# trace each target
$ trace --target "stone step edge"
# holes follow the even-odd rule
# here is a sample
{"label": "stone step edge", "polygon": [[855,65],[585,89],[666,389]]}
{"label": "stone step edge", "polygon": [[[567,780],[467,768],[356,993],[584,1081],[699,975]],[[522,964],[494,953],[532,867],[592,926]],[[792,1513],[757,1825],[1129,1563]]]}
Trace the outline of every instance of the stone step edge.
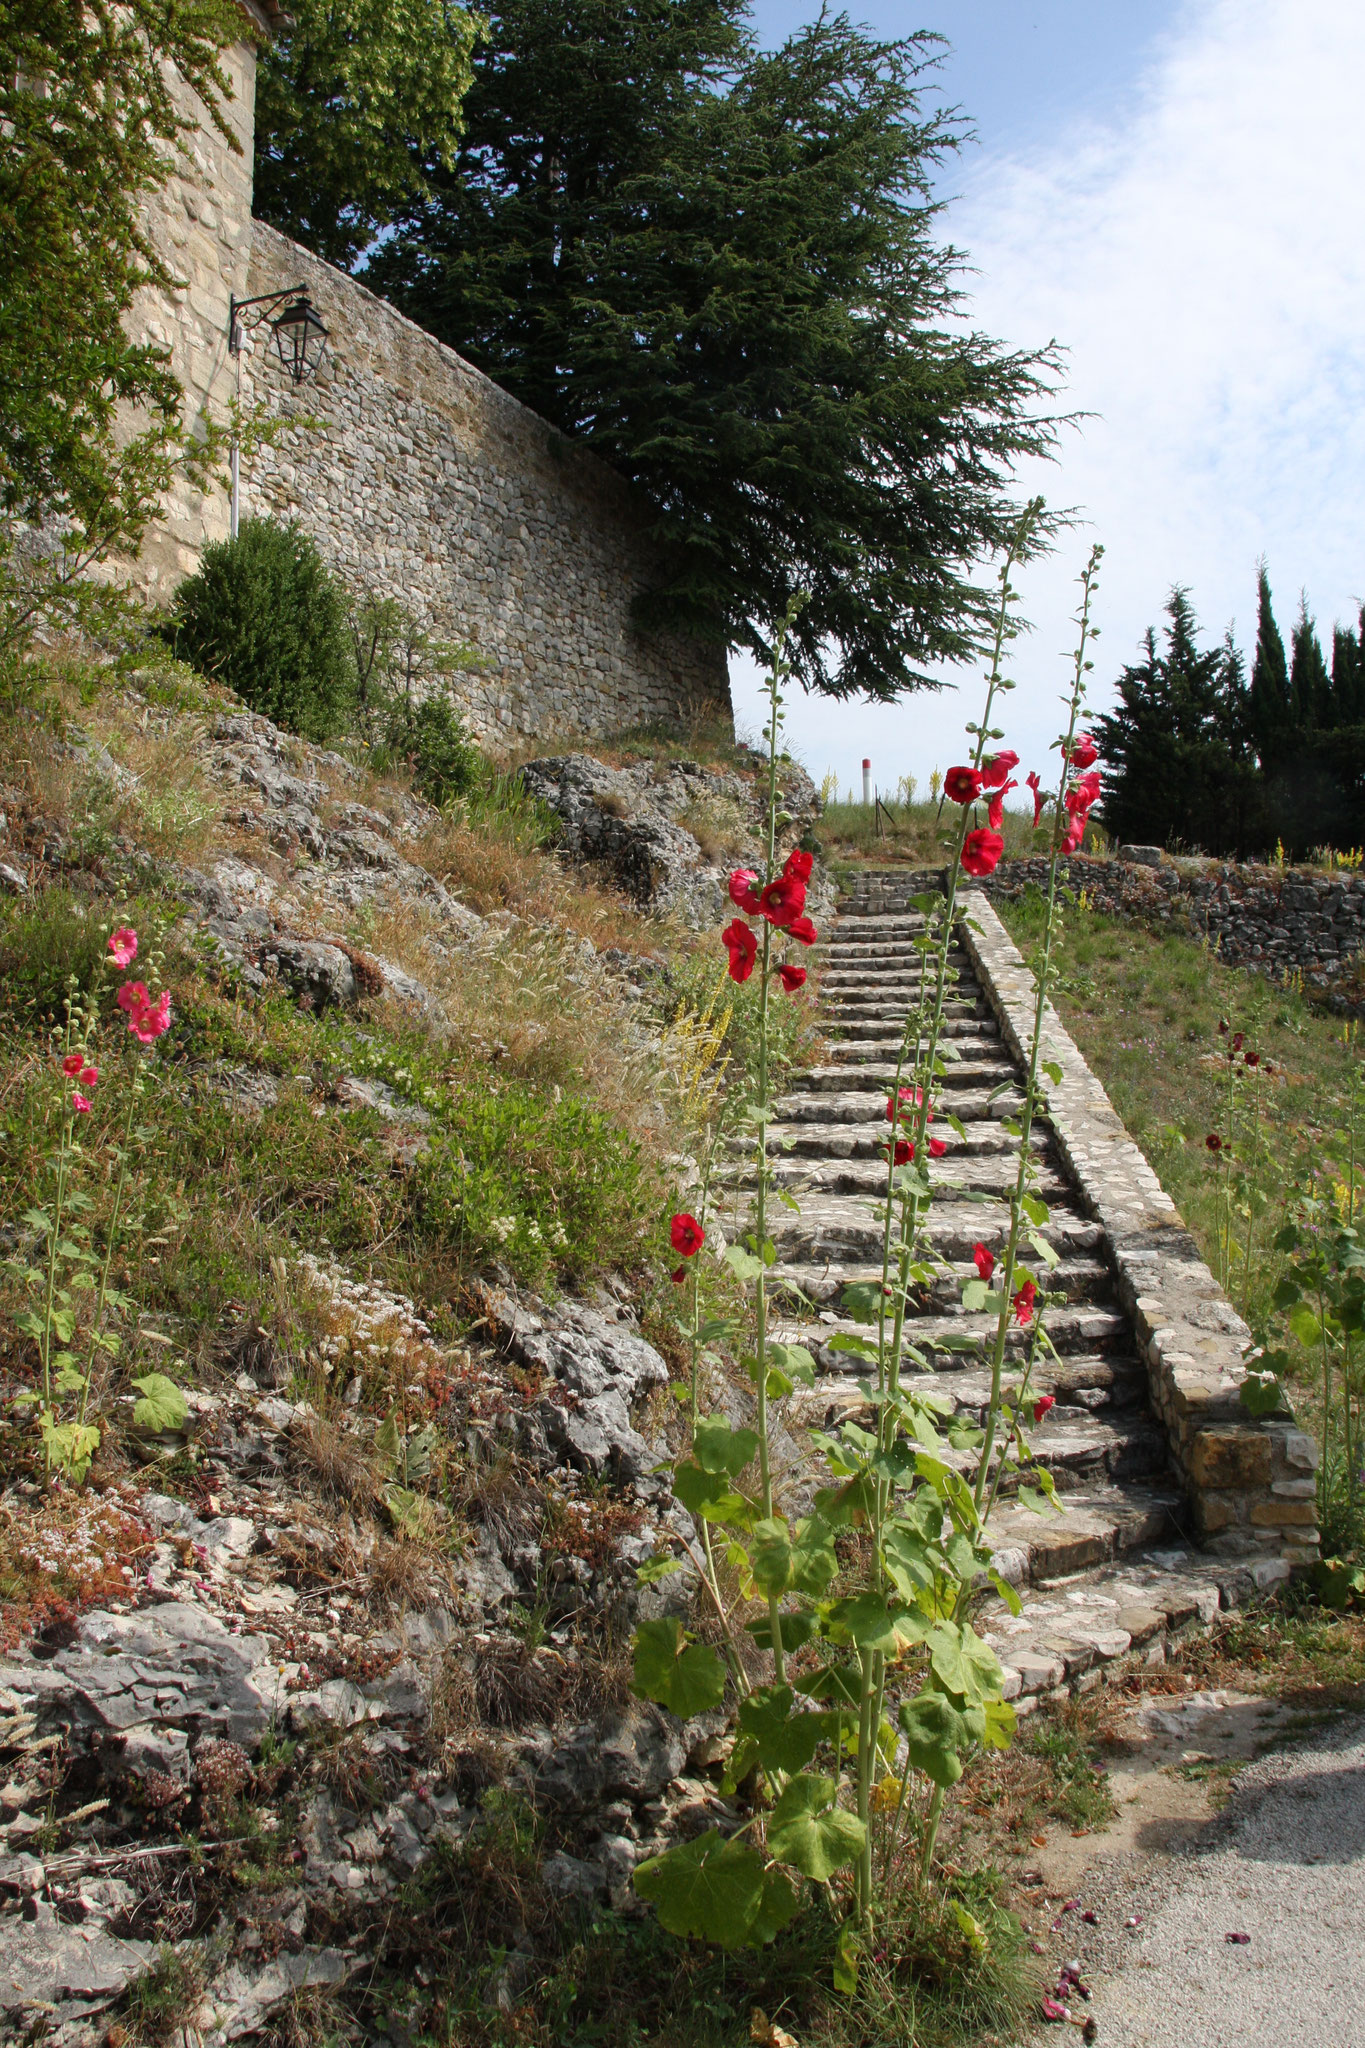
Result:
{"label": "stone step edge", "polygon": [[[1249,1332],[1205,1263],[1175,1204],[1124,1127],[1103,1089],[1049,1003],[1043,1018],[1043,1057],[1061,1067],[1061,1082],[1044,1090],[1048,1121],[1086,1211],[1101,1225],[1115,1273],[1118,1298],[1133,1322],[1137,1345],[1148,1366],[1153,1410],[1166,1426],[1175,1467],[1188,1499],[1196,1532],[1211,1553],[1230,1558],[1276,1560],[1292,1571],[1309,1566],[1320,1555],[1312,1483],[1320,1449],[1290,1414],[1255,1422],[1239,1402]],[[1024,1060],[1032,1033],[1037,984],[985,894],[971,889],[963,894],[962,932],[981,986],[1011,1052]]]}

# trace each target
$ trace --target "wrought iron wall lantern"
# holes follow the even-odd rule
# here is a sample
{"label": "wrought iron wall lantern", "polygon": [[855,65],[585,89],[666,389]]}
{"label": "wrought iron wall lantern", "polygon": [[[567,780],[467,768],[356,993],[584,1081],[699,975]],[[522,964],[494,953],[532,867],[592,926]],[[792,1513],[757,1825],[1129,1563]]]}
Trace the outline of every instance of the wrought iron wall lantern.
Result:
{"label": "wrought iron wall lantern", "polygon": [[[316,373],[326,348],[328,329],[301,285],[247,299],[230,298],[229,351],[236,363],[238,408],[241,400],[241,360],[244,331],[266,320],[270,324],[281,363],[296,386],[305,383]],[[238,536],[240,488],[238,439],[234,431],[230,452],[230,532],[233,539]]]}

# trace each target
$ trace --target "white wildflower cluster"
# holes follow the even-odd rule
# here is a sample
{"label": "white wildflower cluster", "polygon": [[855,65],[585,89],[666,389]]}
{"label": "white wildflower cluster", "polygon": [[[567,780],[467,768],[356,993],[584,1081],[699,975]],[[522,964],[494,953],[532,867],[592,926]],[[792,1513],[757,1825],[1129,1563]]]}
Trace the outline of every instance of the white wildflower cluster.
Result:
{"label": "white wildflower cluster", "polygon": [[490,1234],[501,1243],[507,1243],[515,1233],[517,1228],[517,1219],[509,1216],[492,1218],[489,1225]]}
{"label": "white wildflower cluster", "polygon": [[431,1333],[411,1301],[389,1293],[371,1283],[353,1280],[306,1253],[294,1262],[294,1271],[306,1291],[321,1305],[331,1329],[319,1344],[324,1371],[329,1372],[344,1358],[361,1367],[371,1364],[403,1365],[420,1362],[420,1354],[432,1346]]}
{"label": "white wildflower cluster", "polygon": [[70,1511],[58,1516],[45,1516],[23,1531],[16,1531],[14,1553],[22,1565],[47,1577],[78,1585],[103,1578],[116,1569],[124,1578],[132,1579],[132,1566],[122,1560],[137,1537],[127,1517],[116,1505],[100,1499],[80,1499]]}

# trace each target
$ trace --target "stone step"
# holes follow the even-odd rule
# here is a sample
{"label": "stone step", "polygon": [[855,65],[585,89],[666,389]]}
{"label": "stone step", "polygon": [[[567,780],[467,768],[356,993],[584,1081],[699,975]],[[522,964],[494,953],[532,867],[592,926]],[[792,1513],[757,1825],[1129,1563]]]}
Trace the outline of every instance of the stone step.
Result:
{"label": "stone step", "polygon": [[1014,1502],[999,1502],[986,1527],[1003,1576],[1035,1584],[1108,1565],[1124,1554],[1177,1534],[1184,1507],[1183,1497],[1176,1487],[1129,1484],[1081,1488],[1067,1494],[1064,1514],[1041,1516]]}
{"label": "stone step", "polygon": [[[839,1092],[831,1091],[821,1093],[780,1095],[774,1106],[781,1121],[796,1124],[881,1126],[881,1142],[885,1142],[889,1133],[885,1093],[847,1090]],[[965,1088],[953,1096],[952,1112],[961,1122],[1004,1121],[1022,1106],[1023,1096],[1015,1087],[1000,1095],[978,1086]]]}
{"label": "stone step", "polygon": [[[885,1193],[886,1165],[884,1150],[844,1153],[832,1143],[829,1158],[795,1150],[772,1159],[769,1171],[775,1184],[795,1194],[804,1208],[806,1197],[841,1194],[879,1201]],[[1019,1143],[991,1124],[969,1127],[965,1141],[951,1136],[949,1152],[936,1165],[935,1185],[950,1192],[936,1196],[930,1214],[941,1213],[943,1201],[966,1189],[997,1197],[1014,1181]],[[733,1190],[752,1191],[756,1185],[756,1169],[748,1152],[731,1162],[727,1160],[714,1170],[713,1184]],[[1066,1204],[1070,1198],[1070,1186],[1053,1164],[1037,1187],[1045,1200]],[[1030,1149],[1047,1165],[1049,1149],[1045,1134],[1033,1132]]]}
{"label": "stone step", "polygon": [[[813,1116],[768,1127],[767,1150],[806,1160],[885,1159],[889,1130],[884,1116],[875,1124],[851,1125]],[[936,1162],[941,1172],[957,1156],[1003,1155],[1018,1148],[1018,1138],[1002,1130],[993,1118],[968,1119],[968,1138],[965,1144],[948,1125],[934,1131],[948,1149],[942,1159]],[[753,1145],[737,1138],[726,1142],[727,1156],[748,1157]]]}
{"label": "stone step", "polygon": [[[813,1232],[824,1229],[829,1235],[821,1242],[839,1246],[842,1257],[874,1259],[881,1242],[881,1228],[867,1204],[856,1198],[825,1196],[803,1202],[799,1218],[777,1204],[770,1205],[767,1228],[781,1254],[787,1244],[814,1243]],[[923,1225],[926,1242],[937,1257],[969,1261],[976,1242],[998,1251],[1006,1240],[1009,1224],[1009,1207],[1003,1200],[969,1203],[944,1200],[934,1202]],[[1100,1227],[1060,1199],[1052,1202],[1049,1223],[1039,1234],[1061,1254],[1093,1252],[1103,1243]]]}
{"label": "stone step", "polygon": [[[854,1093],[862,1091],[885,1104],[896,1081],[896,1063],[866,1064],[860,1068],[855,1081],[851,1081],[845,1064],[828,1064],[811,1067],[792,1077],[788,1089],[800,1093],[829,1092]],[[995,1047],[988,1055],[947,1062],[937,1084],[944,1092],[984,1084],[988,1091],[1006,1079],[1014,1079],[1017,1069],[1003,1048]],[[902,1070],[901,1086],[910,1085],[911,1074]]]}
{"label": "stone step", "polygon": [[[867,987],[919,987],[925,979],[926,969],[916,960],[907,962],[903,954],[882,963],[872,962],[846,964],[829,960],[822,970],[819,983],[822,993],[842,992]],[[959,987],[975,983],[975,976],[966,954],[950,959],[950,985],[954,980]],[[936,984],[937,969],[936,965],[928,970],[931,987]]]}
{"label": "stone step", "polygon": [[[1047,1331],[1057,1352],[1132,1353],[1133,1335],[1128,1319],[1119,1310],[1098,1305],[1066,1306],[1048,1311]],[[948,1348],[994,1334],[984,1316],[936,1313],[907,1319],[905,1340],[928,1359],[936,1373],[952,1373],[960,1361],[981,1367],[981,1352]],[[821,1371],[833,1374],[848,1370],[856,1377],[863,1369],[854,1355],[828,1348],[835,1335],[868,1336],[868,1326],[839,1315],[830,1322],[823,1315],[818,1323],[777,1320],[772,1333],[782,1341],[806,1346]],[[1023,1357],[1030,1333],[1012,1321],[1007,1338],[1007,1358]],[[780,1267],[771,1268],[770,1277],[774,1285],[802,1270]]]}
{"label": "stone step", "polygon": [[[779,1263],[771,1270],[774,1281],[795,1282],[811,1300],[827,1305],[839,1303],[847,1286],[881,1282],[880,1231],[873,1258],[849,1257],[848,1247],[817,1227],[804,1234],[799,1230],[784,1230],[773,1238],[779,1250]],[[1049,1277],[1049,1291],[1065,1292],[1069,1303],[1104,1304],[1111,1299],[1112,1278],[1103,1259],[1083,1256],[1062,1259]],[[943,1257],[937,1278],[917,1295],[919,1311],[959,1312],[962,1284],[977,1276],[972,1261]]]}
{"label": "stone step", "polygon": [[[893,1071],[903,1043],[900,1035],[842,1041],[837,1033],[826,1032],[824,1038],[827,1061],[835,1065]],[[975,1035],[968,1031],[947,1040],[953,1050],[945,1056],[951,1065],[953,1052],[964,1062],[973,1059],[985,1059],[1002,1053],[999,1037],[986,1033]]]}
{"label": "stone step", "polygon": [[[1030,1398],[1051,1394],[1061,1410],[1077,1415],[1084,1413],[1108,1415],[1147,1407],[1148,1377],[1145,1365],[1135,1356],[1106,1356],[1081,1352],[1059,1360],[1048,1357],[1036,1360],[1029,1380]],[[800,1390],[792,1401],[793,1412],[808,1426],[832,1427],[837,1420],[872,1413],[860,1388],[875,1374],[875,1366],[864,1360],[861,1380],[839,1375],[820,1375],[811,1389]],[[967,1365],[950,1373],[933,1375],[923,1382],[936,1398],[953,1400],[956,1412],[979,1424],[990,1396],[990,1375],[984,1368]],[[1011,1364],[1005,1372],[1005,1385],[1019,1386],[1022,1374]],[[922,1376],[905,1373],[902,1381],[913,1389]]]}
{"label": "stone step", "polygon": [[[986,1012],[983,1004],[974,1005],[946,1006],[939,1036],[952,1039],[963,1038],[998,1039],[999,1027]],[[886,1018],[871,1018],[840,1022],[837,1030],[831,1029],[826,1037],[851,1042],[873,1039],[889,1042],[892,1047],[899,1043],[899,1033],[889,1030]]]}

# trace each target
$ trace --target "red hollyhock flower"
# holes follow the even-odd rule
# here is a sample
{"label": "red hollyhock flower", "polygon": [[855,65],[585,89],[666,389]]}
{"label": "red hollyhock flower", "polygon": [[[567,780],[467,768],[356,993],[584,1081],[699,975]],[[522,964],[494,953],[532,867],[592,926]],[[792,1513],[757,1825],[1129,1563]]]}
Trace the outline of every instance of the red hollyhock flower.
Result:
{"label": "red hollyhock flower", "polygon": [[1026,1326],[1032,1321],[1037,1290],[1034,1280],[1028,1279],[1012,1297],[1012,1304],[1017,1322],[1022,1326]]}
{"label": "red hollyhock flower", "polygon": [[979,1277],[985,1282],[989,1282],[993,1275],[996,1263],[994,1254],[983,1244],[979,1242],[973,1246],[973,1257]]}
{"label": "red hollyhock flower", "polygon": [[730,899],[735,906],[753,915],[758,914],[759,898],[756,886],[758,878],[756,872],[745,869],[736,869],[729,875],[728,890]]}
{"label": "red hollyhock flower", "polygon": [[982,784],[987,789],[1001,788],[1004,784],[1006,778],[1019,762],[1019,755],[1011,751],[1006,751],[988,758],[982,762]]}
{"label": "red hollyhock flower", "polygon": [[1218,1133],[1209,1133],[1205,1140],[1206,1148],[1215,1154],[1223,1148],[1223,1141]]}
{"label": "red hollyhock flower", "polygon": [[1232,1037],[1231,1048],[1233,1054],[1240,1052],[1245,1042],[1245,1034],[1239,1031]]}
{"label": "red hollyhock flower", "polygon": [[921,1090],[911,1086],[902,1086],[898,1092],[898,1096],[895,1100],[888,1098],[885,1114],[888,1121],[905,1120],[912,1111],[920,1106],[923,1099]]}
{"label": "red hollyhock flower", "polygon": [[701,1248],[705,1240],[703,1227],[694,1216],[687,1212],[680,1212],[673,1215],[670,1227],[670,1238],[673,1249],[681,1254],[685,1259],[694,1256]]}
{"label": "red hollyhock flower", "polygon": [[1091,767],[1098,758],[1099,750],[1092,736],[1088,734],[1080,734],[1074,740],[1068,758],[1073,769],[1083,771]]}
{"label": "red hollyhock flower", "polygon": [[67,1077],[74,1078],[79,1074],[84,1064],[83,1056],[77,1052],[66,1056],[62,1062],[62,1071]]}
{"label": "red hollyhock flower", "polygon": [[797,880],[803,884],[809,881],[813,864],[813,857],[810,852],[795,847],[787,856],[783,872],[786,877]]}
{"label": "red hollyhock flower", "polygon": [[968,874],[977,877],[987,876],[994,871],[1004,851],[1003,836],[997,831],[979,828],[968,834],[962,850],[961,863]]}
{"label": "red hollyhock flower", "polygon": [[1001,829],[1003,820],[1003,804],[1005,795],[1018,786],[1017,781],[1011,779],[992,795],[988,809],[988,821],[991,830],[998,833]]}
{"label": "red hollyhock flower", "polygon": [[1048,1395],[1043,1395],[1034,1403],[1033,1412],[1034,1425],[1038,1425],[1055,1404],[1055,1397]]}
{"label": "red hollyhock flower", "polygon": [[671,1273],[670,1278],[674,1284],[681,1284],[684,1280],[686,1276],[686,1267],[681,1265]]}
{"label": "red hollyhock flower", "polygon": [[1067,796],[1067,808],[1074,813],[1081,811],[1088,811],[1098,799],[1101,791],[1101,778],[1098,771],[1093,771],[1081,776]]}
{"label": "red hollyhock flower", "polygon": [[930,1157],[935,1159],[943,1157],[947,1150],[946,1141],[931,1137],[927,1140],[927,1147]]}
{"label": "red hollyhock flower", "polygon": [[722,932],[722,940],[729,953],[729,976],[738,983],[746,981],[751,975],[757,951],[757,938],[753,931],[739,919],[735,919]]}
{"label": "red hollyhock flower", "polygon": [[908,1140],[902,1139],[896,1141],[894,1148],[894,1164],[901,1165],[913,1161],[915,1153],[914,1143]]}
{"label": "red hollyhock flower", "polygon": [[795,918],[785,926],[786,936],[808,946],[814,944],[818,936],[817,930],[809,916],[803,915]]}
{"label": "red hollyhock flower", "polygon": [[1249,1051],[1245,1054],[1244,1063],[1248,1068],[1253,1068],[1259,1064],[1260,1058],[1259,1054],[1254,1051]]}
{"label": "red hollyhock flower", "polygon": [[780,929],[803,913],[806,892],[804,883],[793,877],[781,876],[765,886],[758,897],[757,912]]}
{"label": "red hollyhock flower", "polygon": [[1038,827],[1044,809],[1048,800],[1047,794],[1042,790],[1040,774],[1032,770],[1026,778],[1026,784],[1032,793],[1034,802],[1034,830]]}
{"label": "red hollyhock flower", "polygon": [[793,994],[803,986],[807,979],[807,970],[784,962],[777,970],[784,989],[788,994]]}
{"label": "red hollyhock flower", "polygon": [[964,806],[973,802],[980,796],[983,786],[983,776],[977,769],[966,766],[954,766],[946,773],[943,786],[944,794],[949,800]]}

